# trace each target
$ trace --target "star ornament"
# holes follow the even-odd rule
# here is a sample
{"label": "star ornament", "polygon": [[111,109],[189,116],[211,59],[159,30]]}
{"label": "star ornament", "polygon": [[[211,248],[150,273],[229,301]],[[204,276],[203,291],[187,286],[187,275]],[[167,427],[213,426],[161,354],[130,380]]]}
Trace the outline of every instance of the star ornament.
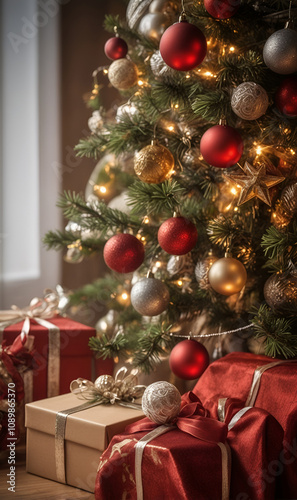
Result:
{"label": "star ornament", "polygon": [[241,188],[240,195],[238,201],[238,206],[239,206],[255,197],[258,198],[271,207],[271,200],[269,192],[269,188],[270,188],[282,182],[286,177],[275,176],[266,174],[266,166],[264,163],[259,165],[256,167],[245,161],[244,167],[241,167],[244,173],[225,174],[224,177]]}

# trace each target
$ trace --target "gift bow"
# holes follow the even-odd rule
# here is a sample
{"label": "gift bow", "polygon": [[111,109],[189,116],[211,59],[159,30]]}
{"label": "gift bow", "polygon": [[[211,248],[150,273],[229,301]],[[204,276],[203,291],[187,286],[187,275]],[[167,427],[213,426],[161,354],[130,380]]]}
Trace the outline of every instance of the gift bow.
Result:
{"label": "gift bow", "polygon": [[[109,403],[113,404],[116,403],[128,406],[127,403],[131,403],[135,404],[134,401],[142,396],[146,386],[142,385],[137,385],[137,378],[138,370],[134,369],[127,376],[128,370],[126,367],[122,367],[117,372],[114,379],[111,375],[103,375],[97,378],[94,383],[88,380],[80,378],[72,381],[70,385],[70,391],[80,399],[99,402],[103,404]],[[141,408],[141,405],[137,405],[137,408]]]}
{"label": "gift bow", "polygon": [[137,500],[143,500],[143,492],[141,468],[142,457],[145,446],[151,441],[162,434],[177,428],[201,440],[217,444],[221,450],[222,460],[222,500],[229,500],[230,478],[230,451],[226,441],[228,429],[226,424],[209,417],[209,413],[203,406],[198,397],[190,391],[182,396],[181,401],[181,408],[180,412],[176,418],[168,424],[162,425],[153,422],[148,418],[143,419],[126,427],[125,431],[128,433],[134,433],[146,431],[150,431],[137,442],[135,446],[135,473]]}
{"label": "gift bow", "polygon": [[34,297],[31,301],[29,305],[23,308],[19,308],[17,305],[12,305],[10,310],[0,311],[0,321],[11,324],[18,321],[25,320],[26,318],[31,319],[37,318],[46,319],[52,317],[57,313],[59,306],[60,299],[59,292],[51,289],[46,289],[43,298]]}
{"label": "gift bow", "polygon": [[0,343],[2,343],[3,333],[4,329],[9,326],[24,320],[21,335],[23,340],[29,339],[30,325],[30,320],[35,320],[35,322],[47,329],[49,333],[48,358],[48,379],[47,396],[52,397],[58,395],[59,391],[60,367],[60,331],[58,327],[46,320],[57,314],[65,304],[65,293],[60,285],[57,285],[56,290],[46,289],[43,298],[36,297],[32,299],[29,305],[23,308],[13,305],[10,310],[0,311]]}
{"label": "gift bow", "polygon": [[[200,400],[194,393],[190,391],[183,395],[181,399],[181,410],[177,417],[168,424],[170,428],[174,426],[187,433],[201,440],[216,443],[221,442],[225,443],[227,435],[228,429],[226,424],[209,417],[209,413],[203,406]],[[126,432],[130,433],[145,432],[151,431],[161,426],[160,425],[152,421],[147,417],[126,427]]]}

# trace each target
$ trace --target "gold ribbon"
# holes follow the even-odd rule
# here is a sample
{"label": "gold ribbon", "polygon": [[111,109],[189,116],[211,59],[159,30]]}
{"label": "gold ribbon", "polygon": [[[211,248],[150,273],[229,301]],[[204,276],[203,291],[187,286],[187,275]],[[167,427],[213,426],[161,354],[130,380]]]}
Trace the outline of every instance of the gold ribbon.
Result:
{"label": "gold ribbon", "polygon": [[88,380],[79,378],[71,382],[70,387],[70,391],[80,399],[85,399],[91,401],[96,401],[102,404],[112,404],[116,403],[125,406],[129,406],[133,408],[141,409],[141,405],[135,403],[135,400],[142,396],[146,386],[142,385],[137,385],[137,381],[138,369],[133,369],[128,375],[128,369],[125,367],[121,367],[117,372],[114,379],[111,375],[102,375],[96,379],[94,383]]}
{"label": "gold ribbon", "polygon": [[3,340],[3,332],[5,328],[18,322],[24,319],[21,335],[29,336],[30,328],[30,320],[33,319],[41,326],[45,327],[48,331],[49,344],[48,347],[48,359],[47,366],[48,374],[47,397],[52,397],[59,394],[60,366],[60,331],[58,327],[46,320],[59,312],[59,305],[61,301],[61,287],[57,287],[56,291],[51,289],[46,289],[43,298],[34,297],[28,306],[22,309],[13,304],[10,310],[0,311],[0,345]]}

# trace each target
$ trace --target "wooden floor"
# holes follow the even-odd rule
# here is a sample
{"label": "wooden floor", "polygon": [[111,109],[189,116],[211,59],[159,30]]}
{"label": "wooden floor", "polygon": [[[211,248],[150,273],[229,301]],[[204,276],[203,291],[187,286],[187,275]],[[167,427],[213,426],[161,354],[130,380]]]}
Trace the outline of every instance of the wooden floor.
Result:
{"label": "wooden floor", "polygon": [[9,470],[9,466],[7,463],[7,455],[3,453],[0,460],[0,500],[11,500],[15,499],[22,500],[40,500],[44,499],[49,500],[94,500],[95,498],[93,494],[73,487],[68,486],[27,473],[25,465],[26,461],[26,457],[25,444],[17,446],[16,480],[16,484],[15,493],[8,491],[9,484],[6,483]]}

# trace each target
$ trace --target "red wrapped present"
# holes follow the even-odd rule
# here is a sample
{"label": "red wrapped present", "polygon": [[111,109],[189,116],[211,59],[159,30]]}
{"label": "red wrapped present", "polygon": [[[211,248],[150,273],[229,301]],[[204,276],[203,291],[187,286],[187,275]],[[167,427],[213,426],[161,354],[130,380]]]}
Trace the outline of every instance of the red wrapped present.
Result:
{"label": "red wrapped present", "polygon": [[[128,500],[148,500],[152,499],[165,500],[169,498],[183,500],[218,500],[222,499],[247,500],[270,500],[274,498],[275,481],[270,482],[264,494],[259,485],[254,488],[254,484],[246,487],[246,479],[252,470],[254,483],[261,477],[261,470],[277,457],[281,449],[283,431],[277,421],[264,410],[252,408],[242,408],[242,402],[230,401],[226,403],[227,422],[223,423],[209,417],[198,398],[192,393],[187,393],[182,398],[182,409],[172,425],[158,427],[147,418],[129,426],[124,434],[114,437],[109,446],[100,459],[94,497],[98,500],[113,500],[117,498],[124,498]],[[231,468],[228,444],[231,444],[232,461],[231,492],[229,490]],[[273,438],[273,447],[268,447],[266,441],[267,437]]]}
{"label": "red wrapped present", "polygon": [[280,424],[284,431],[283,448],[277,463],[273,463],[263,479],[266,483],[276,476],[278,484],[278,497],[289,499],[296,499],[297,483],[297,361],[276,360],[263,356],[240,352],[230,354],[211,364],[201,377],[193,390],[201,399],[205,407],[209,410],[211,415],[216,418],[218,411],[218,398],[238,398],[245,402],[245,406],[255,406],[269,412]]}
{"label": "red wrapped present", "polygon": [[23,422],[24,386],[24,379],[29,381],[31,377],[26,377],[27,374],[32,375],[32,370],[36,365],[34,361],[35,352],[33,348],[33,337],[25,335],[19,335],[10,346],[5,346],[5,340],[0,347],[0,449],[7,450],[7,446],[15,448],[15,442],[18,438],[23,428]]}
{"label": "red wrapped present", "polygon": [[[72,380],[80,376],[87,379],[92,379],[92,371],[93,355],[88,346],[89,338],[96,335],[95,329],[66,318],[55,315],[59,300],[58,294],[51,291],[42,299],[33,299],[28,308],[20,309],[13,305],[12,311],[4,311],[0,313],[0,319],[3,320],[0,331],[7,343],[11,344],[21,331],[27,334],[30,330],[30,334],[34,336],[34,343],[37,354],[38,369],[34,371],[33,390],[33,401],[69,392],[69,386]],[[26,320],[19,323],[19,319]]]}

